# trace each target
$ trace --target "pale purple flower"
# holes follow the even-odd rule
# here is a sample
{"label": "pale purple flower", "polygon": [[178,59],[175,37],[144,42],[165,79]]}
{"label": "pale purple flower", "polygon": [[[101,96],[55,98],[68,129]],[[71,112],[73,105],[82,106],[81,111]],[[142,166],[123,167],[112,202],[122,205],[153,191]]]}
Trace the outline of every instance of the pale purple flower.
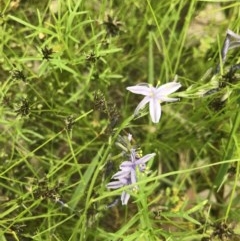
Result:
{"label": "pale purple flower", "polygon": [[171,98],[167,95],[171,94],[176,91],[181,87],[181,84],[176,82],[170,82],[168,83],[158,87],[154,87],[148,84],[143,85],[139,85],[128,87],[126,88],[131,92],[136,94],[140,94],[145,96],[141,102],[139,104],[135,110],[134,115],[137,115],[140,110],[140,109],[144,108],[147,103],[149,103],[149,109],[151,118],[154,123],[158,123],[160,119],[161,115],[161,105],[159,105],[163,102],[171,102],[176,101],[179,99],[177,98]]}
{"label": "pale purple flower", "polygon": [[[121,170],[112,176],[112,179],[118,179],[117,181],[113,181],[107,184],[107,188],[112,189],[117,189],[128,185],[135,184],[137,181],[137,168],[138,168],[140,172],[144,172],[146,168],[146,162],[150,160],[154,155],[155,157],[155,153],[149,154],[144,156],[140,158],[135,149],[131,149],[130,161],[124,161],[120,166]],[[127,204],[130,197],[129,193],[125,191],[123,191],[121,195],[122,206]],[[137,185],[136,184],[133,188],[138,189]]]}
{"label": "pale purple flower", "polygon": [[[121,179],[118,181],[114,181],[107,184],[107,188],[112,189],[117,189],[127,185],[130,185],[131,183],[130,179],[128,176],[127,178]],[[130,197],[130,194],[125,191],[123,191],[121,195],[122,206],[123,205],[127,205],[128,201]]]}

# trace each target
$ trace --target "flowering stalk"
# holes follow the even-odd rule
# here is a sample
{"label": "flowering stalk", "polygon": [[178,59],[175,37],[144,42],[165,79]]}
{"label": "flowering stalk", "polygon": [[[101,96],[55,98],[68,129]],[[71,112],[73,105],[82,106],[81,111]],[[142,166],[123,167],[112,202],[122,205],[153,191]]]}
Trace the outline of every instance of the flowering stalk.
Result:
{"label": "flowering stalk", "polygon": [[[146,162],[148,162],[151,158],[155,156],[155,153],[149,154],[142,157],[141,158],[139,154],[137,150],[138,149],[132,148],[128,151],[130,151],[130,155],[128,155],[128,160],[123,162],[120,166],[120,171],[119,171],[112,176],[112,179],[116,179],[115,180],[107,184],[107,188],[112,189],[116,189],[121,188],[121,187],[130,185],[135,184],[131,189],[131,191],[136,190],[138,190],[137,179],[137,173],[138,171],[143,172],[146,170]],[[127,204],[130,197],[130,195],[127,191],[123,191],[121,195],[122,206]]]}

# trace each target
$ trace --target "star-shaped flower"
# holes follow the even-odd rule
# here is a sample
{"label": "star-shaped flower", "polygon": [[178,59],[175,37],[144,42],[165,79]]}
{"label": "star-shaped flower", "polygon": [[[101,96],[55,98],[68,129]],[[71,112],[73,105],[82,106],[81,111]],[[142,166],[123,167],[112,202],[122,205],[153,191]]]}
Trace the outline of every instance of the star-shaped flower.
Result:
{"label": "star-shaped flower", "polygon": [[[107,184],[107,188],[112,189],[117,189],[124,186],[134,184],[137,182],[137,168],[138,168],[140,172],[144,172],[146,168],[146,162],[148,162],[154,155],[155,157],[155,153],[150,154],[146,155],[141,158],[138,156],[135,149],[131,150],[130,160],[128,161],[124,161],[120,166],[121,171],[119,171],[115,174],[113,175],[112,179],[118,179],[118,181],[113,181]],[[130,197],[129,193],[125,191],[123,191],[121,197],[122,205],[126,205],[127,204]],[[137,184],[134,188],[134,189],[138,189],[138,188]]]}
{"label": "star-shaped flower", "polygon": [[176,101],[179,99],[177,98],[172,98],[168,97],[168,95],[178,90],[181,86],[181,84],[176,82],[170,82],[168,83],[158,87],[154,87],[148,84],[132,86],[126,88],[131,92],[136,94],[140,94],[145,96],[141,102],[139,104],[135,110],[134,115],[137,115],[140,110],[140,109],[144,108],[147,103],[149,103],[149,109],[151,118],[153,122],[154,123],[158,123],[160,119],[161,115],[161,105],[159,105],[163,102],[171,102]]}

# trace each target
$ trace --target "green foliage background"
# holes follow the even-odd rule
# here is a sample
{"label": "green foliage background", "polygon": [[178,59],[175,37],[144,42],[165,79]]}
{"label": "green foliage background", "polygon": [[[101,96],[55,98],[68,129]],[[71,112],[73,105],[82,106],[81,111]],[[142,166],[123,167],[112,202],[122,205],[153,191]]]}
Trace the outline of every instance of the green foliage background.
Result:
{"label": "green foliage background", "polygon": [[[237,72],[230,81],[224,76],[232,65],[238,63],[239,49],[230,51],[227,61],[217,76],[203,75],[220,61],[220,51],[228,28],[239,34],[239,1],[199,1],[195,0],[145,1],[106,1],[67,0],[21,1],[0,0],[0,95],[1,100],[0,113],[0,240],[66,240],[70,241],[83,240],[239,240],[239,140],[239,77]],[[156,156],[149,166],[152,171],[148,177],[139,180],[140,192],[132,195],[128,207],[118,205],[112,208],[106,208],[123,190],[108,191],[105,187],[123,159],[115,144],[119,134],[123,136],[131,132],[137,146],[141,147],[143,154],[156,152]],[[177,74],[182,87],[179,94],[183,98],[178,102],[164,105],[160,124],[152,125],[146,110],[141,117],[133,118],[132,114],[142,97],[127,93],[126,87],[144,82],[154,85],[171,82]],[[215,93],[203,97],[199,93],[209,91],[216,82],[221,86]],[[219,235],[216,230],[224,233]]]}

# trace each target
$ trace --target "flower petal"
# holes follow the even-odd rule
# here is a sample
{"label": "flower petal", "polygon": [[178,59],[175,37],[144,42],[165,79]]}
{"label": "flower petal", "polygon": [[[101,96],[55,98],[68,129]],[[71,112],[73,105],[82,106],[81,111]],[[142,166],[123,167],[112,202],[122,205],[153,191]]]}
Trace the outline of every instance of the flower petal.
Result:
{"label": "flower petal", "polygon": [[131,170],[122,170],[124,171],[119,171],[112,176],[112,179],[119,179],[128,178],[130,171]]}
{"label": "flower petal", "polygon": [[136,172],[133,168],[131,171],[131,184],[133,184],[137,182]]}
{"label": "flower petal", "polygon": [[127,205],[128,201],[130,197],[130,194],[125,191],[123,191],[121,195],[122,206],[123,205]]}
{"label": "flower petal", "polygon": [[137,160],[135,162],[136,165],[143,164],[144,164],[157,154],[153,153],[152,154],[148,154]]}
{"label": "flower petal", "polygon": [[120,181],[114,181],[109,183],[105,186],[108,188],[111,189],[117,189],[125,185]]}
{"label": "flower petal", "polygon": [[126,89],[133,93],[138,94],[144,95],[147,96],[150,94],[150,88],[147,86],[143,86],[137,85],[135,86],[127,87]]}
{"label": "flower petal", "polygon": [[171,82],[167,83],[157,88],[157,95],[160,96],[161,99],[161,96],[165,96],[170,94],[174,92],[180,88],[181,86],[181,84],[176,82]]}
{"label": "flower petal", "polygon": [[133,163],[130,161],[126,161],[122,162],[122,164],[120,165],[120,169],[124,171],[130,171],[133,166]]}
{"label": "flower petal", "polygon": [[158,123],[160,119],[161,115],[161,107],[159,102],[160,101],[156,99],[152,99],[151,98],[149,107],[150,113],[151,118],[153,122],[154,123]]}
{"label": "flower petal", "polygon": [[174,102],[179,100],[179,98],[173,98],[165,96],[161,97],[161,99],[162,103],[163,101],[166,102]]}
{"label": "flower petal", "polygon": [[138,105],[134,112],[134,116],[136,116],[138,113],[140,109],[144,108],[144,107],[151,99],[147,96],[143,98],[143,99]]}

